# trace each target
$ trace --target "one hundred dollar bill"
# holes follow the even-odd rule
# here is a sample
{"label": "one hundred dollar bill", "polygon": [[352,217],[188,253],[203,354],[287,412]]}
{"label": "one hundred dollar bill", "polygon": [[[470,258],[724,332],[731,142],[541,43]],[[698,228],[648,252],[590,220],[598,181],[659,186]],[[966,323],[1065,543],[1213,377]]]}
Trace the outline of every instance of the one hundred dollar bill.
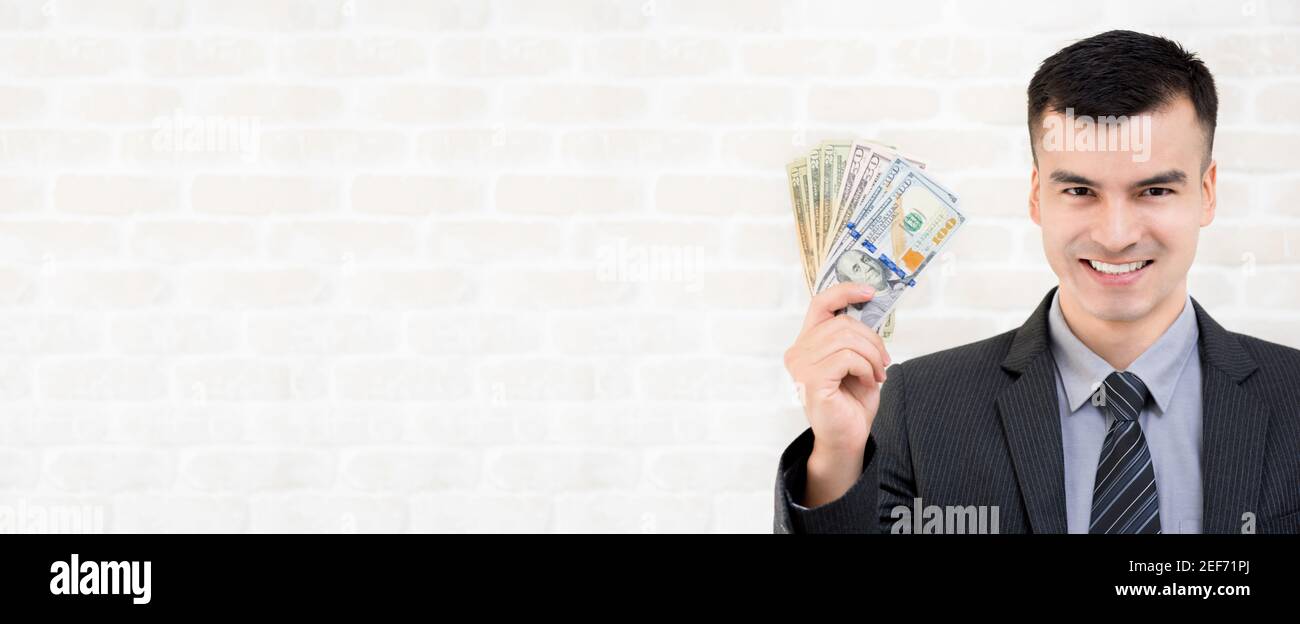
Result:
{"label": "one hundred dollar bill", "polygon": [[901,298],[966,219],[959,209],[957,196],[900,157],[891,166],[872,192],[869,202],[845,228],[844,242],[827,259],[814,287],[815,292],[849,281],[871,285],[877,292],[871,301],[850,306],[846,312],[879,332]]}

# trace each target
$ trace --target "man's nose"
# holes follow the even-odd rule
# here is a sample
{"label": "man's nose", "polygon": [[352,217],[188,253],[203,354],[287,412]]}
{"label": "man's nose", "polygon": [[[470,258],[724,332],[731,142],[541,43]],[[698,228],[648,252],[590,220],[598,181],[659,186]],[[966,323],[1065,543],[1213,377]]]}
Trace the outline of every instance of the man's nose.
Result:
{"label": "man's nose", "polygon": [[1137,208],[1124,198],[1109,200],[1103,203],[1093,228],[1093,239],[1111,253],[1119,254],[1141,240],[1143,224]]}

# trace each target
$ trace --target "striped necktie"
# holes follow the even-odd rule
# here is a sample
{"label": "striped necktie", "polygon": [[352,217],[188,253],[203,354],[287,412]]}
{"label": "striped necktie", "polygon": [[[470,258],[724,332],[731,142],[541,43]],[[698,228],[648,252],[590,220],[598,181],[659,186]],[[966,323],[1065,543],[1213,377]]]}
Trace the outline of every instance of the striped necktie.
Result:
{"label": "striped necktie", "polygon": [[1161,533],[1154,468],[1145,437],[1137,419],[1150,395],[1146,385],[1135,375],[1128,372],[1112,372],[1099,389],[1103,409],[1113,417],[1100,454],[1091,511],[1090,533],[1151,534]]}

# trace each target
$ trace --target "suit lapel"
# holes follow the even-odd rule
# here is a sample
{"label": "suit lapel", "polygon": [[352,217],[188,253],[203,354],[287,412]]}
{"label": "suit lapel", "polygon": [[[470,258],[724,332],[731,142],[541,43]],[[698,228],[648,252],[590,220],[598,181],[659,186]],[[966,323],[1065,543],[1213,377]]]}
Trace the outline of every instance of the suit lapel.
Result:
{"label": "suit lapel", "polygon": [[1063,533],[1067,531],[1064,480],[1063,448],[1056,383],[1055,366],[1048,347],[1048,314],[1055,291],[1055,286],[1048,293],[1035,311],[1016,333],[1007,355],[1001,364],[1004,369],[1019,374],[1018,378],[998,394],[996,401],[1032,531],[1036,533]]}
{"label": "suit lapel", "polygon": [[1053,363],[1048,354],[1036,359],[1019,378],[999,395],[997,402],[1032,530],[1036,533],[1063,533],[1067,531],[1064,486],[1063,447]]}
{"label": "suit lapel", "polygon": [[1263,473],[1263,456],[1269,416],[1269,410],[1241,385],[1258,367],[1238,339],[1215,322],[1193,298],[1200,333],[1199,346],[1202,365],[1202,407],[1203,431],[1202,450],[1203,514],[1202,531],[1206,533],[1239,533],[1243,524],[1242,513],[1258,511],[1258,499]]}

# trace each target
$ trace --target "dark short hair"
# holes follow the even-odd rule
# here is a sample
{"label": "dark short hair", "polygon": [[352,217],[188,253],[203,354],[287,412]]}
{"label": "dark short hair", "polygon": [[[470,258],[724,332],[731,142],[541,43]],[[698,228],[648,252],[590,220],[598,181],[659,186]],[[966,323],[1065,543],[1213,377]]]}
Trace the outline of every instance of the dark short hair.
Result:
{"label": "dark short hair", "polygon": [[1033,144],[1036,126],[1048,111],[1063,113],[1070,107],[1078,117],[1131,116],[1156,110],[1182,96],[1189,96],[1206,136],[1206,152],[1202,167],[1209,164],[1217,120],[1218,98],[1212,74],[1199,58],[1174,41],[1161,37],[1124,30],[1112,30],[1079,41],[1062,49],[1044,60],[1035,73],[1028,86],[1028,120],[1032,153],[1037,163]]}

